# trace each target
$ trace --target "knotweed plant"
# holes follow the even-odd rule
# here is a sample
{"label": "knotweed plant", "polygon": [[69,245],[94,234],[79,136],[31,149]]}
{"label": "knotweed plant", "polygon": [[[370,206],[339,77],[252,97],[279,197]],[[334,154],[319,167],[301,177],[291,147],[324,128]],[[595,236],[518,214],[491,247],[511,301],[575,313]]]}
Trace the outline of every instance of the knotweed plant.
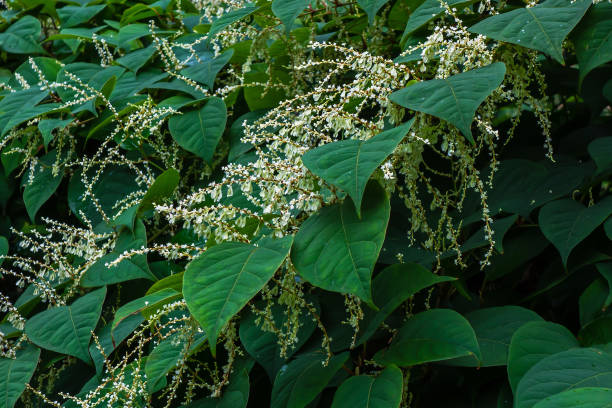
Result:
{"label": "knotweed plant", "polygon": [[[571,396],[553,384],[550,366],[587,364],[593,377],[612,360],[606,349],[589,346],[612,341],[604,330],[607,316],[612,205],[609,200],[611,79],[610,2],[548,0],[538,3],[439,0],[370,2],[261,0],[255,3],[234,0],[0,2],[0,120],[0,277],[0,402],[8,407],[239,407],[372,406],[461,406],[466,394],[481,402],[493,397],[519,407],[561,406]],[[579,344],[572,332],[543,318],[577,328],[565,298],[541,300],[567,287],[585,289],[579,301]],[[612,384],[590,384],[577,369],[568,374],[574,384],[587,381],[578,398],[602,398]],[[531,351],[523,344],[545,331],[553,346]],[[530,368],[520,364],[525,352],[547,357]],[[533,384],[552,383],[534,400]],[[507,365],[501,375],[492,367]],[[442,386],[458,392],[439,393]]]}

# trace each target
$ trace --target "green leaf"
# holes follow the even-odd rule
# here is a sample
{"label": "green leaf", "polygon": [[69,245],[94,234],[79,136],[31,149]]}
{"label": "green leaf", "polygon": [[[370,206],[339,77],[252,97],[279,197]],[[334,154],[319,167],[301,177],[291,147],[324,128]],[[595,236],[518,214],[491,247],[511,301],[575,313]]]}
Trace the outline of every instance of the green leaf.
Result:
{"label": "green leaf", "polygon": [[46,149],[49,144],[53,139],[52,131],[56,129],[62,130],[75,119],[73,118],[63,120],[59,119],[45,119],[38,122],[38,127],[43,137],[43,142]]}
{"label": "green leaf", "polygon": [[474,143],[471,128],[475,113],[480,105],[493,91],[499,87],[505,76],[506,68],[503,63],[498,62],[481,68],[471,70],[443,79],[436,79],[417,83],[398,91],[392,93],[388,98],[393,102],[403,107],[435,116],[447,121],[456,126],[470,142]]}
{"label": "green leaf", "polygon": [[138,220],[133,232],[129,229],[123,229],[116,241],[113,251],[108,254],[103,256],[90,266],[81,277],[80,285],[84,287],[94,287],[108,285],[112,284],[140,278],[156,281],[157,279],[150,270],[147,263],[146,255],[143,254],[131,256],[112,266],[106,266],[115,260],[126,251],[135,250],[145,247],[147,241],[145,228],[142,221]]}
{"label": "green leaf", "polygon": [[357,215],[353,204],[347,200],[342,203],[323,208],[304,222],[297,233],[291,253],[291,259],[299,274],[313,285],[326,290],[354,294],[373,306],[371,291],[371,275],[383,243],[390,214],[389,200],[383,188],[376,182],[371,182],[366,189],[361,220]]}
{"label": "green leaf", "polygon": [[90,19],[96,15],[106,7],[103,3],[102,5],[95,5],[87,7],[71,6],[66,6],[56,10],[60,18],[61,22],[61,28],[67,28],[74,27],[88,21]]}
{"label": "green leaf", "polygon": [[514,333],[525,324],[532,321],[542,321],[541,317],[533,311],[517,306],[503,306],[501,307],[495,307],[479,309],[465,315],[465,317],[470,323],[476,334],[482,356],[480,362],[476,362],[472,359],[463,358],[452,362],[464,366],[478,366],[482,367],[499,366],[507,365],[509,347]]}
{"label": "green leaf", "polygon": [[53,150],[41,158],[34,169],[32,179],[30,180],[31,174],[28,172],[24,174],[23,179],[25,186],[23,194],[23,200],[30,218],[34,223],[36,214],[45,202],[50,198],[60,185],[63,177],[63,168],[58,169],[57,174],[54,174],[53,169],[57,155],[57,151]]}
{"label": "green leaf", "polygon": [[590,155],[597,166],[598,172],[600,174],[612,170],[612,137],[602,137],[596,139],[589,143],[587,148]]}
{"label": "green leaf", "polygon": [[139,205],[139,212],[146,212],[154,209],[154,204],[159,203],[165,199],[171,197],[178,185],[180,180],[180,175],[178,171],[172,168],[170,168],[158,176],[142,198]]}
{"label": "green leaf", "polygon": [[234,49],[228,49],[221,54],[214,58],[203,61],[182,70],[180,73],[189,78],[206,85],[209,90],[212,90],[214,86],[214,82],[217,75],[221,70],[230,60],[234,53]]}
{"label": "green leaf", "polygon": [[88,349],[91,333],[95,328],[99,319],[106,294],[106,288],[104,287],[79,298],[69,306],[54,307],[39,313],[29,319],[25,326],[25,333],[32,342],[42,348],[76,357],[91,365],[91,359]]}
{"label": "green leaf", "polygon": [[13,408],[29,382],[37,366],[40,354],[40,349],[30,345],[26,345],[26,347],[16,352],[16,358],[14,359],[4,357],[0,359],[0,405],[4,408]]}
{"label": "green leaf", "polygon": [[126,54],[122,57],[116,59],[115,62],[135,73],[143,67],[153,55],[156,51],[154,46],[151,45],[145,48],[139,49]]}
{"label": "green leaf", "polygon": [[180,146],[202,158],[207,162],[211,163],[217,145],[225,129],[227,117],[227,109],[222,99],[217,97],[211,97],[204,107],[197,111],[191,111],[184,114],[171,117],[169,121],[169,126],[170,132],[173,138]]}
{"label": "green leaf", "polygon": [[[281,347],[278,343],[278,336],[274,333],[267,331],[263,331],[256,322],[257,316],[251,312],[241,318],[239,330],[240,340],[246,350],[266,371],[271,380],[273,381],[279,370],[293,354],[303,346],[315,330],[316,325],[311,315],[304,311],[299,317],[300,326],[296,334],[297,342],[286,350],[286,357],[280,356]],[[273,304],[271,310],[271,317],[268,313],[266,318],[271,319],[276,328],[283,328],[288,322],[285,307],[277,304]],[[266,306],[256,304],[257,309],[261,310]]]}
{"label": "green leaf", "polygon": [[514,393],[521,379],[529,370],[533,366],[545,357],[580,346],[572,333],[565,327],[554,323],[542,321],[536,321],[525,324],[515,332],[511,340],[508,355],[507,369],[509,382]]}
{"label": "green leaf", "polygon": [[578,407],[583,408],[607,408],[612,407],[612,388],[587,387],[583,387],[562,392],[553,396],[547,398],[537,403],[533,408],[574,408]]}
{"label": "green leaf", "polygon": [[581,19],[591,4],[591,0],[578,0],[571,2],[564,0],[548,0],[531,7],[521,8],[505,13],[490,17],[470,27],[469,31],[486,36],[495,40],[507,42],[544,52],[562,64],[564,63],[562,44],[565,38]]}
{"label": "green leaf", "polygon": [[348,352],[336,355],[331,358],[326,366],[322,364],[327,357],[318,351],[313,353],[303,354],[281,368],[277,375],[273,385],[270,408],[301,408],[305,407],[325,388],[336,373],[347,360],[349,356]]}
{"label": "green leaf", "polygon": [[153,284],[147,291],[146,295],[152,294],[159,291],[163,289],[169,288],[173,289],[178,292],[182,292],[183,276],[184,272],[179,272],[161,279]]}
{"label": "green leaf", "polygon": [[470,356],[478,361],[482,358],[477,339],[474,331],[467,320],[458,313],[450,309],[432,309],[412,316],[401,328],[389,347],[376,353],[374,359],[382,365],[393,364],[400,366],[411,366],[431,362],[447,360],[459,357]]}
{"label": "green leaf", "polygon": [[222,31],[227,27],[232,24],[250,15],[260,8],[251,4],[247,4],[246,6],[240,9],[231,11],[222,15],[222,16],[214,21],[210,28],[209,33],[208,31],[209,38],[213,39],[216,34]]}
{"label": "green leaf", "polygon": [[539,215],[539,222],[541,231],[546,237],[558,250],[562,258],[563,264],[567,265],[567,259],[572,249],[593,232],[599,225],[603,223],[612,212],[612,197],[606,197],[598,203],[590,207],[586,207],[576,201],[568,199],[554,201],[541,208]]}
{"label": "green leaf", "polygon": [[[607,283],[608,290],[608,294],[603,304],[604,308],[608,308],[612,303],[612,262],[602,262],[597,264],[596,263],[596,268],[600,274],[604,277]],[[607,222],[603,224],[605,228],[605,225]]]}
{"label": "green leaf", "polygon": [[[412,12],[406,24],[402,38],[402,42],[408,35],[439,16],[445,12],[439,0],[426,0]],[[467,0],[450,0],[445,3],[452,7],[458,7],[462,5],[471,3],[473,1]]]}
{"label": "green leaf", "polygon": [[31,88],[10,93],[0,101],[0,118],[1,128],[0,137],[4,136],[14,127],[27,120],[38,115],[36,105],[44,99],[49,93],[45,91],[42,91],[38,88],[33,87]]}
{"label": "green leaf", "polygon": [[272,7],[273,14],[280,19],[285,28],[285,31],[288,35],[294,27],[296,19],[308,5],[311,1],[307,0],[273,0],[271,8]]}
{"label": "green leaf", "polygon": [[595,68],[603,64],[612,60],[612,4],[605,2],[600,2],[592,7],[578,26],[573,37],[576,50],[576,55],[579,63],[580,77],[579,82],[581,82],[588,73]]}
{"label": "green leaf", "polygon": [[119,308],[115,314],[113,321],[111,330],[114,331],[122,321],[130,316],[141,312],[147,308],[155,308],[164,303],[166,303],[170,300],[180,299],[181,295],[180,293],[170,288],[167,288],[131,301]]}
{"label": "green leaf", "polygon": [[220,332],[233,316],[241,310],[263,287],[274,275],[276,271],[284,261],[290,249],[294,237],[288,236],[278,240],[262,240],[257,246],[249,244],[233,242],[225,242],[214,246],[189,263],[184,273],[183,286],[183,292],[188,308],[193,316],[200,324],[208,336],[212,354],[216,353],[216,341]]}
{"label": "green leaf", "polygon": [[389,0],[358,0],[359,6],[365,11],[368,16],[368,21],[370,25],[374,22],[374,18],[376,14]]}
{"label": "green leaf", "polygon": [[445,282],[455,280],[455,278],[435,275],[418,264],[410,263],[394,264],[386,268],[378,274],[372,282],[372,291],[374,304],[378,306],[380,310],[376,311],[369,309],[364,309],[364,317],[360,324],[361,332],[357,344],[361,344],[370,338],[380,326],[383,321],[397,308],[405,301],[416,293],[425,288],[441,282]]}
{"label": "green leaf", "polygon": [[359,217],[361,216],[361,202],[366,185],[372,174],[395,149],[408,132],[414,120],[413,119],[395,128],[384,132],[383,132],[365,141],[352,139],[329,143],[306,152],[302,157],[302,162],[310,171],[327,182],[346,191],[353,200]]}
{"label": "green leaf", "polygon": [[607,315],[602,317],[597,318],[585,325],[578,333],[578,338],[582,346],[595,346],[604,344],[608,344],[612,342],[612,316]]}
{"label": "green leaf", "polygon": [[591,284],[587,286],[580,296],[578,304],[579,308],[579,317],[581,326],[585,326],[590,322],[602,316],[605,309],[604,303],[609,295],[610,290],[605,280],[601,278],[597,278],[591,282]]}
{"label": "green leaf", "polygon": [[29,15],[25,15],[9,27],[2,33],[0,33],[0,48],[8,53],[19,54],[32,54],[45,53],[44,49],[39,45],[38,41],[41,34],[41,25],[39,20]]}
{"label": "green leaf", "polygon": [[[150,387],[158,383],[182,360],[186,358],[194,352],[205,341],[206,337],[204,333],[198,333],[185,339],[184,333],[175,333],[162,341],[155,347],[148,357],[145,366],[145,373],[147,377],[147,386]],[[154,391],[149,387],[149,392]]]}
{"label": "green leaf", "polygon": [[402,400],[403,380],[403,376],[401,370],[393,365],[384,370],[376,377],[364,375],[351,377],[342,383],[336,392],[334,398],[331,408],[352,408],[357,407],[380,408],[399,408]]}
{"label": "green leaf", "polygon": [[601,387],[612,388],[612,355],[590,348],[584,349],[572,349],[549,356],[536,363],[524,376],[520,381],[515,394],[515,408],[531,408],[543,399],[568,390],[585,387]]}

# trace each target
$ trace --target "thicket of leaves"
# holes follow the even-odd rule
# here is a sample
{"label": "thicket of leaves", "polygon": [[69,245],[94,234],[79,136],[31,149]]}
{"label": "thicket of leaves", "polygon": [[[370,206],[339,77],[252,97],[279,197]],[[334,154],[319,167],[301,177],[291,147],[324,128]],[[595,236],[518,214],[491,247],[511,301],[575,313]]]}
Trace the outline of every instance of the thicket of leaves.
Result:
{"label": "thicket of leaves", "polygon": [[612,2],[553,0],[534,2],[479,0],[258,0],[10,0],[0,12],[0,285],[0,407],[377,407],[603,407],[612,404],[612,184]]}

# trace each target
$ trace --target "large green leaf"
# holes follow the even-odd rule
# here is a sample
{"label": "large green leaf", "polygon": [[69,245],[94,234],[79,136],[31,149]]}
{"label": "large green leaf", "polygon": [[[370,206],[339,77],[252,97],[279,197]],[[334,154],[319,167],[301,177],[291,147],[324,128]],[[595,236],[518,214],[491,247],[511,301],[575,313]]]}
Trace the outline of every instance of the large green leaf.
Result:
{"label": "large green leaf", "polygon": [[608,344],[612,342],[612,316],[607,315],[602,317],[597,318],[583,326],[577,336],[582,346],[596,346],[604,344]]}
{"label": "large green leaf", "polygon": [[612,355],[592,348],[585,349],[572,349],[549,356],[541,360],[530,369],[519,382],[515,395],[515,408],[531,408],[540,401],[546,398],[571,389],[586,387],[599,387],[612,388]]}
{"label": "large green leaf", "polygon": [[116,241],[114,249],[108,254],[103,256],[90,266],[81,277],[80,284],[85,287],[93,287],[102,286],[134,279],[148,279],[154,281],[158,279],[151,272],[147,263],[146,255],[141,254],[129,257],[112,266],[106,266],[110,263],[114,261],[126,251],[135,250],[145,247],[147,241],[145,228],[143,222],[139,220],[135,223],[134,231],[124,228]]}
{"label": "large green leaf", "polygon": [[203,61],[182,70],[180,72],[188,78],[189,78],[204,84],[211,90],[213,89],[215,79],[220,70],[229,62],[234,53],[234,49],[229,49],[214,58]]}
{"label": "large green leaf", "polygon": [[222,31],[227,27],[232,24],[248,16],[257,11],[259,7],[251,4],[246,4],[245,7],[235,10],[229,12],[224,14],[213,22],[208,33],[210,39],[212,39],[218,33]]}
{"label": "large green leaf", "polygon": [[[409,34],[418,29],[430,21],[444,13],[444,8],[439,0],[426,0],[411,13],[405,27],[402,39],[403,39]],[[473,2],[470,0],[450,0],[445,3],[452,7],[458,7],[463,4],[467,4]]]}
{"label": "large green leaf", "polygon": [[370,338],[388,316],[405,301],[419,291],[425,288],[441,282],[445,282],[455,280],[451,277],[435,275],[418,264],[410,263],[403,263],[390,266],[379,273],[372,282],[372,291],[374,304],[380,309],[377,311],[366,309],[364,311],[364,317],[360,325],[360,332],[358,344],[362,343]]}
{"label": "large green leaf", "polygon": [[503,306],[497,307],[485,308],[476,310],[465,315],[465,317],[469,322],[473,328],[477,338],[482,356],[480,363],[468,358],[462,358],[452,362],[459,365],[488,367],[489,366],[502,366],[507,364],[509,348],[513,334],[521,327],[525,324],[531,321],[541,321],[542,319],[539,315],[532,311],[518,306]]}
{"label": "large green leaf", "polygon": [[54,307],[39,313],[27,320],[25,327],[25,333],[33,343],[45,349],[73,356],[91,364],[91,358],[88,350],[91,333],[95,328],[99,319],[106,294],[106,288],[101,288],[77,299],[74,303],[68,306]]}
{"label": "large green leaf", "polygon": [[2,124],[1,127],[0,137],[5,135],[15,126],[26,120],[31,119],[36,110],[36,105],[44,99],[49,93],[38,88],[32,87],[30,88],[10,93],[0,101],[0,120]]}
{"label": "large green leaf", "polygon": [[189,263],[184,274],[183,285],[183,291],[186,303],[191,313],[201,325],[208,336],[211,352],[215,355],[217,338],[224,325],[250,301],[274,275],[287,256],[293,240],[293,236],[288,236],[282,239],[276,240],[267,239],[261,241],[256,245],[233,242],[227,242],[214,246]]}
{"label": "large green leaf", "polygon": [[579,346],[577,340],[569,330],[563,326],[551,322],[541,321],[534,321],[525,324],[516,331],[512,337],[508,352],[508,358],[507,367],[509,383],[513,391],[516,392],[518,384],[522,377],[537,363],[544,358],[557,353]]}
{"label": "large green leaf", "polygon": [[352,139],[329,143],[309,151],[303,155],[302,160],[305,166],[313,173],[327,182],[336,186],[347,192],[355,204],[358,216],[361,216],[361,202],[366,185],[372,174],[395,149],[408,132],[413,122],[411,120],[395,128],[381,133],[365,141]]}
{"label": "large green leaf", "polygon": [[436,79],[417,83],[395,92],[388,96],[390,100],[406,108],[422,112],[444,119],[457,127],[470,142],[474,143],[471,128],[475,113],[479,106],[493,91],[499,87],[505,76],[506,68],[503,63],[498,62],[484,67],[468,71],[443,79]]}
{"label": "large green leaf", "polygon": [[61,27],[64,28],[74,27],[83,23],[87,21],[96,15],[104,9],[106,5],[103,4],[99,5],[95,5],[86,7],[72,6],[66,6],[56,10],[60,18],[61,22]]}
{"label": "large green leaf", "polygon": [[573,37],[580,70],[580,82],[594,68],[612,60],[612,4],[608,2],[600,2],[592,7],[578,26]]}
{"label": "large green leaf", "polygon": [[577,0],[573,2],[565,0],[548,0],[531,7],[521,8],[505,13],[490,17],[470,27],[469,31],[484,35],[495,40],[507,42],[544,52],[559,62],[563,64],[563,49],[562,45],[565,38],[581,19],[591,4],[591,0]]}
{"label": "large green leaf", "polygon": [[[266,371],[272,381],[280,369],[286,362],[299,348],[305,344],[315,330],[316,325],[311,315],[304,311],[299,317],[300,326],[296,334],[297,342],[291,347],[286,350],[286,357],[281,356],[281,347],[278,343],[278,336],[274,333],[262,330],[256,322],[258,316],[251,312],[241,318],[239,330],[240,340],[243,346],[246,350]],[[271,315],[266,312],[266,318],[271,320],[276,328],[282,328],[287,322],[286,308],[282,305],[274,304],[271,309]],[[265,307],[264,305],[256,304],[259,309]]]}
{"label": "large green leaf", "polygon": [[599,173],[603,173],[612,170],[612,137],[602,137],[596,139],[589,143],[587,148],[590,156],[591,156],[596,164]]}
{"label": "large green leaf", "polygon": [[350,356],[348,352],[336,355],[331,358],[326,366],[322,365],[326,357],[321,353],[315,352],[301,355],[282,368],[277,375],[273,385],[270,408],[301,408],[305,407],[327,386],[329,382]]}
{"label": "large green leaf", "polygon": [[[191,354],[205,341],[206,337],[204,333],[197,333],[193,336],[185,338],[184,334],[180,333],[175,333],[157,344],[146,360],[145,373],[147,377],[147,385],[150,387],[158,383],[181,361]],[[149,389],[150,393],[153,390]]]}
{"label": "large green leaf", "polygon": [[45,52],[38,42],[41,32],[41,25],[39,20],[29,15],[25,15],[9,27],[2,33],[0,33],[0,48],[8,53],[19,54],[36,54]]}
{"label": "large green leaf", "polygon": [[608,408],[612,407],[612,388],[587,387],[583,387],[562,392],[553,396],[547,398],[537,403],[533,408]]}
{"label": "large green leaf", "polygon": [[386,193],[377,182],[371,182],[366,190],[361,219],[356,214],[353,203],[346,200],[342,203],[323,208],[317,213],[309,217],[302,225],[296,236],[291,253],[291,259],[300,275],[314,285],[323,289],[344,293],[352,293],[372,305],[371,284],[371,275],[383,243],[390,214],[390,204]]}
{"label": "large green leaf", "polygon": [[561,255],[563,263],[565,266],[571,250],[582,241],[612,214],[612,197],[606,197],[598,203],[590,207],[586,207],[576,201],[569,199],[558,200],[547,204],[540,210],[539,217],[540,228],[546,237],[558,250]]}
{"label": "large green leaf", "polygon": [[376,14],[389,0],[358,0],[359,6],[365,11],[368,16],[368,21],[370,25],[374,22],[374,18]]}
{"label": "large green leaf", "polygon": [[402,400],[403,378],[401,370],[393,365],[384,370],[376,377],[364,375],[351,377],[342,383],[342,384],[335,393],[332,408],[352,408],[356,407],[379,408],[399,408]]}
{"label": "large green leaf", "polygon": [[481,355],[477,339],[474,331],[467,320],[456,312],[450,309],[432,309],[413,316],[402,326],[388,349],[384,349],[375,354],[375,360],[384,365],[393,364],[400,366],[411,366],[424,363],[447,360],[459,357],[470,356],[477,362],[481,359]]}
{"label": "large green leaf", "polygon": [[273,0],[272,5],[272,10],[275,16],[280,19],[284,26],[287,34],[292,30],[295,24],[295,20],[309,4],[309,0]]}
{"label": "large green leaf", "polygon": [[180,146],[202,158],[207,162],[211,163],[217,145],[224,131],[227,118],[227,109],[222,99],[217,97],[211,97],[203,108],[180,115],[173,116],[168,123],[170,132],[173,138]]}
{"label": "large green leaf", "polygon": [[63,177],[63,169],[60,167],[55,175],[53,168],[57,155],[55,150],[43,156],[35,166],[32,179],[29,172],[24,174],[23,181],[25,184],[23,195],[23,200],[30,219],[34,222],[36,214],[45,202],[50,198],[60,185]]}
{"label": "large green leaf", "polygon": [[133,314],[121,321],[117,326],[113,332],[112,327],[112,321],[100,329],[96,334],[98,342],[91,342],[89,348],[89,352],[94,364],[97,374],[101,375],[105,366],[104,362],[119,345],[124,340],[145,320],[140,314]]}
{"label": "large green leaf", "polygon": [[15,359],[7,358],[0,358],[0,406],[3,408],[13,408],[17,401],[29,382],[37,366],[40,354],[40,349],[30,345],[26,345],[26,347],[18,351]]}

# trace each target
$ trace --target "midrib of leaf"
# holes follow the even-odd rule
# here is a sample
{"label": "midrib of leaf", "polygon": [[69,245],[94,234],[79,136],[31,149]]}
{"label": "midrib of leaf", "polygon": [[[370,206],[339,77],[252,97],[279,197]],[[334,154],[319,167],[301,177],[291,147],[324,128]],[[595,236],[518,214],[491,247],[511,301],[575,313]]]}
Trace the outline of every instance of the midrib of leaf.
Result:
{"label": "midrib of leaf", "polygon": [[82,353],[83,351],[85,355],[88,355],[88,351],[87,350],[83,350],[83,348],[80,341],[74,320],[72,315],[71,308],[70,306],[67,306],[67,309],[69,313],[70,319],[74,333],[75,333],[75,338],[79,347],[81,350]]}
{"label": "midrib of leaf", "polygon": [[462,111],[460,108],[459,102],[453,87],[449,80],[447,79],[443,79],[449,88],[451,92],[455,102],[457,110],[461,118],[462,124],[467,125],[466,121]]}
{"label": "midrib of leaf", "polygon": [[[252,249],[247,258],[243,264],[235,280],[224,301],[223,307],[221,309],[217,318],[217,327],[222,321],[221,317],[228,303],[228,300],[231,296],[235,288],[238,281],[244,272],[247,264],[258,248]],[[216,328],[219,329],[219,327]]]}
{"label": "midrib of leaf", "polygon": [[361,280],[357,271],[357,269],[348,238],[347,233],[347,231],[344,219],[342,206],[341,208],[340,206],[340,216],[343,234],[346,247],[353,266],[352,270],[353,274],[357,277],[357,280],[362,289],[365,289],[362,284]]}
{"label": "midrib of leaf", "polygon": [[6,385],[5,392],[5,399],[4,404],[6,408],[9,408],[8,398],[9,394],[9,385],[10,375],[12,370],[13,364],[14,364],[16,360],[12,360],[10,364],[9,365],[9,369],[8,369]]}
{"label": "midrib of leaf", "polygon": [[[360,153],[363,146],[366,142],[360,142],[358,146],[355,164],[355,190],[358,194],[359,187],[358,186],[358,179],[359,175],[358,172],[358,168],[360,157]],[[357,208],[357,213],[360,213],[360,208]],[[356,205],[357,207],[357,203],[355,203]]]}
{"label": "midrib of leaf", "polygon": [[372,390],[374,383],[376,380],[377,379],[373,379],[370,381],[370,385],[368,391],[366,408],[370,408]]}
{"label": "midrib of leaf", "polygon": [[575,388],[580,384],[586,381],[600,377],[600,376],[612,374],[612,370],[607,370],[609,371],[602,372],[592,375],[577,382],[571,385],[567,388],[562,391],[564,391],[569,390]]}
{"label": "midrib of leaf", "polygon": [[537,17],[530,9],[526,7],[525,10],[529,13],[540,29],[545,36],[549,43],[556,52],[562,57],[562,50],[557,49],[552,41],[552,40],[544,29],[540,21]]}

